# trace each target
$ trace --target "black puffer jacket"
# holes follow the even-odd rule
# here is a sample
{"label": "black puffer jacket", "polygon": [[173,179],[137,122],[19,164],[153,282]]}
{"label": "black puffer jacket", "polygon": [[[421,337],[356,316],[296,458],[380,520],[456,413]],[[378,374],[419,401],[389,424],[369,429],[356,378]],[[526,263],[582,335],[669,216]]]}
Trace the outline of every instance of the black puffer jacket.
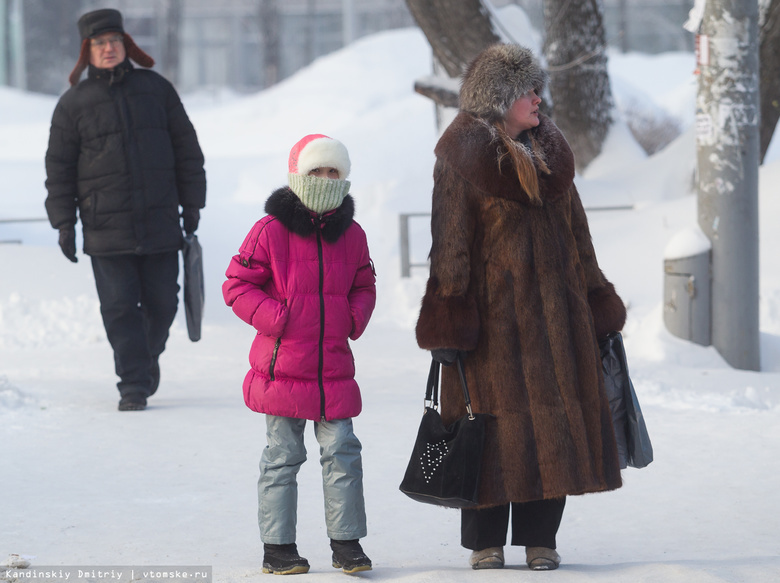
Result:
{"label": "black puffer jacket", "polygon": [[154,71],[136,68],[127,60],[113,70],[103,70],[90,66],[88,78],[66,92],[61,98],[54,111],[46,160],[47,213],[52,226],[57,229],[76,224],[77,208],[83,224],[84,252],[90,255],[147,254],[176,250],[181,247],[182,235],[179,219],[179,207],[205,207],[206,185],[203,155],[194,129],[173,86]]}

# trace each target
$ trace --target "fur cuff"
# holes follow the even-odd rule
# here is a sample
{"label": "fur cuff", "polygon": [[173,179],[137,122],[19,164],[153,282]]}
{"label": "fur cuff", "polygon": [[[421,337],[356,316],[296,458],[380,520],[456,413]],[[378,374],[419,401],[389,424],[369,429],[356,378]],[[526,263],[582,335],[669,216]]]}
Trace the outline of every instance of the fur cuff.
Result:
{"label": "fur cuff", "polygon": [[470,351],[475,349],[479,338],[479,317],[475,299],[470,296],[439,296],[436,292],[438,284],[435,278],[430,278],[427,287],[416,328],[416,336],[419,347],[428,350],[439,348],[451,348],[463,351]]}
{"label": "fur cuff", "polygon": [[625,306],[616,292],[613,284],[607,281],[605,285],[590,291],[588,295],[588,300],[593,317],[597,339],[601,342],[610,332],[622,330],[625,323],[627,314]]}

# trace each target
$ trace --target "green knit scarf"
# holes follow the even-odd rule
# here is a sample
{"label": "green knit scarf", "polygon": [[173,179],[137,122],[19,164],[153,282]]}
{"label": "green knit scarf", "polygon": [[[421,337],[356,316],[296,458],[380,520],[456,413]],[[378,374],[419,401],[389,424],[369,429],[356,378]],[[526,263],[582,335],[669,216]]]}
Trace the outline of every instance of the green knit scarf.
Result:
{"label": "green knit scarf", "polygon": [[288,178],[289,186],[307,208],[320,215],[335,209],[341,205],[350,188],[350,182],[346,180],[323,178],[314,176],[289,173]]}

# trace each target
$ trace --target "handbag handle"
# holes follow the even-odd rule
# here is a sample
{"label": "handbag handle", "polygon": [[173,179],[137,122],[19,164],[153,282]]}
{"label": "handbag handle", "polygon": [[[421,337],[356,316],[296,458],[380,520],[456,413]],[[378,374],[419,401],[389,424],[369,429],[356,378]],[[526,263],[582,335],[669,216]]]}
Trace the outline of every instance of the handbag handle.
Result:
{"label": "handbag handle", "polygon": [[[440,368],[440,363],[434,359],[432,361],[426,387],[425,401],[432,403],[434,409],[438,409],[439,401],[438,396]],[[475,419],[472,409],[470,395],[461,356],[458,354],[456,361],[467,412],[470,420]]]}

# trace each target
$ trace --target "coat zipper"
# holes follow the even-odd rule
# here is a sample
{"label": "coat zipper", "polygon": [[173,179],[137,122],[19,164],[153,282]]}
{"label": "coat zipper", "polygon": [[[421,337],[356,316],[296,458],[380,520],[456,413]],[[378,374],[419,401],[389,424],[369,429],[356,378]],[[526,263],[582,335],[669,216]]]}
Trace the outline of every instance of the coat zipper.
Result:
{"label": "coat zipper", "polygon": [[132,120],[126,95],[122,88],[113,86],[113,71],[109,83],[110,91],[114,92],[121,125],[123,126],[123,136],[127,165],[131,180],[133,207],[132,211],[133,229],[137,244],[146,239],[146,231],[144,217],[141,209],[145,207],[143,199],[143,179],[139,164],[139,154],[135,138],[135,132],[132,124]]}
{"label": "coat zipper", "polygon": [[319,218],[315,222],[317,229],[316,229],[318,249],[319,275],[320,324],[318,364],[318,381],[321,401],[320,405],[321,421],[326,421],[325,408],[325,395],[323,379],[324,357],[325,310],[324,291],[324,277],[323,250]]}
{"label": "coat zipper", "polygon": [[270,380],[275,380],[275,375],[274,371],[279,349],[281,344],[281,337],[276,339],[276,340],[270,364],[269,372],[270,374]]}

